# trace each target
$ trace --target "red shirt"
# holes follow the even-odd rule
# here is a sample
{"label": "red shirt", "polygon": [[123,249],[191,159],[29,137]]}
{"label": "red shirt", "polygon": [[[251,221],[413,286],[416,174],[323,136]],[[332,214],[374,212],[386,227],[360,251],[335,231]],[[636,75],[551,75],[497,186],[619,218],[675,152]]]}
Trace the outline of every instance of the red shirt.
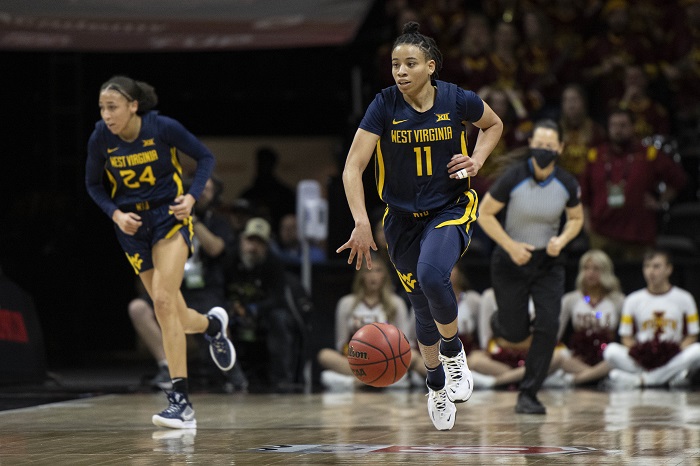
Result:
{"label": "red shirt", "polygon": [[[658,151],[653,147],[645,147],[639,144],[622,153],[613,153],[610,145],[605,143],[590,151],[586,168],[581,176],[580,182],[583,205],[589,208],[591,227],[594,232],[612,239],[645,245],[654,245],[657,233],[657,212],[644,206],[645,193],[653,194],[656,190],[658,183],[662,181],[679,191],[686,183],[686,175],[682,168],[667,155]],[[620,207],[610,207],[608,203],[609,185],[620,185],[624,192],[624,204]]]}

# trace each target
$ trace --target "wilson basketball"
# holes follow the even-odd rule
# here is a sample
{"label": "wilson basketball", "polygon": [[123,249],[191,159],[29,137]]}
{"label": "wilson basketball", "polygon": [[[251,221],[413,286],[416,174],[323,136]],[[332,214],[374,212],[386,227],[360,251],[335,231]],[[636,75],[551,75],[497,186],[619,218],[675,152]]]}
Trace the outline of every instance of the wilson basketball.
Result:
{"label": "wilson basketball", "polygon": [[408,341],[403,332],[393,325],[385,323],[372,323],[364,326],[355,333],[349,343],[347,359],[355,377],[365,384],[376,387],[386,387],[400,380],[405,374],[411,362],[411,349]]}

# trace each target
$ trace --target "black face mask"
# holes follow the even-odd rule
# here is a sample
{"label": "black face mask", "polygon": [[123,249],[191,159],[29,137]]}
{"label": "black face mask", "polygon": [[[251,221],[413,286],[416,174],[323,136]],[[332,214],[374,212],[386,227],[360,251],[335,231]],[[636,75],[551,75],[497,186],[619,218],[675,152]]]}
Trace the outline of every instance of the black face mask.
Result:
{"label": "black face mask", "polygon": [[557,151],[539,148],[530,148],[530,156],[534,157],[535,161],[540,168],[545,168],[551,163],[557,159],[558,155]]}

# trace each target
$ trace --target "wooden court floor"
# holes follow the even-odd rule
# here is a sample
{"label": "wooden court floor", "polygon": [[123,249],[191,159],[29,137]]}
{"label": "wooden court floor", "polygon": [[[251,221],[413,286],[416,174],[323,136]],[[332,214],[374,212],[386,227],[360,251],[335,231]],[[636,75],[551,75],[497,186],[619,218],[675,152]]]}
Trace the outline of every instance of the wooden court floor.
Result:
{"label": "wooden court floor", "polygon": [[458,406],[457,422],[453,431],[437,432],[426,415],[426,398],[422,390],[276,395],[232,394],[192,394],[198,425],[197,431],[162,430],[150,424],[150,416],[166,406],[162,393],[108,395],[0,412],[0,465],[285,465],[508,465],[552,465],[574,464],[597,465],[700,465],[700,392],[663,390],[602,391],[577,389],[541,391],[540,398],[548,408],[547,416],[520,415],[514,414],[515,391],[477,391],[467,403]]}

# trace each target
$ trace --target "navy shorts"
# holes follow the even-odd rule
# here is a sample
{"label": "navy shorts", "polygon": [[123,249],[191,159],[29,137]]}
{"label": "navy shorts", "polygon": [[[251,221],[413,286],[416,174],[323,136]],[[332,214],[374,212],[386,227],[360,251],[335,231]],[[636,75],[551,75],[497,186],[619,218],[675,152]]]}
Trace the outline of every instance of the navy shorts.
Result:
{"label": "navy shorts", "polygon": [[115,229],[118,240],[129,261],[137,275],[153,268],[152,249],[155,244],[162,239],[168,239],[177,234],[181,234],[187,245],[190,255],[192,251],[192,241],[194,233],[190,216],[180,222],[170,211],[169,202],[149,210],[140,210],[127,206],[119,208],[125,212],[136,212],[141,218],[142,224],[134,236],[126,235],[115,223]]}
{"label": "navy shorts", "polygon": [[432,230],[443,228],[455,228],[459,233],[462,244],[462,250],[452,258],[445,257],[444,259],[452,261],[451,267],[467,250],[473,230],[472,225],[477,218],[478,199],[475,190],[469,190],[454,203],[436,212],[425,212],[418,214],[396,212],[387,207],[383,221],[385,234],[390,258],[406,291],[410,294],[417,286],[417,265],[420,255],[423,242]]}

